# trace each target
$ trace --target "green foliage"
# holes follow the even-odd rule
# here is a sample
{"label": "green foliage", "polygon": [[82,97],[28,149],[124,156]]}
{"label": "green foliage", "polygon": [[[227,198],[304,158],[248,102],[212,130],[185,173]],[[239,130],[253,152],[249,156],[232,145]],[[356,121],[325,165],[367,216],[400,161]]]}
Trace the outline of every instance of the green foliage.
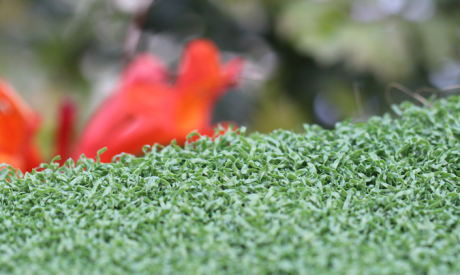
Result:
{"label": "green foliage", "polygon": [[[331,65],[344,62],[347,67],[360,72],[371,72],[384,82],[399,79],[403,79],[414,74],[417,68],[424,67],[433,70],[440,67],[442,59],[448,58],[457,59],[460,40],[458,34],[458,15],[451,12],[451,6],[434,1],[430,2],[433,6],[424,19],[409,18],[409,7],[403,8],[399,14],[386,14],[378,8],[378,1],[359,1],[341,0],[339,1],[286,1],[280,12],[280,18],[277,22],[279,36],[285,38],[301,52],[312,57],[321,64]],[[367,17],[360,20],[353,19],[352,12],[360,4],[363,13]],[[414,8],[418,3],[414,2]]]}
{"label": "green foliage", "polygon": [[460,271],[460,190],[459,186],[460,168],[460,96],[454,96],[446,100],[431,102],[432,106],[419,107],[406,103],[394,108],[401,118],[393,119],[388,115],[372,118],[366,123],[343,122],[330,131],[306,124],[304,133],[298,134],[287,131],[276,131],[268,135],[254,134],[247,137],[230,132],[214,140],[205,137],[182,148],[173,144],[161,149],[155,146],[140,158],[128,155],[118,156],[116,163],[104,164],[82,157],[75,165],[69,160],[63,168],[52,163],[39,172],[16,177],[13,170],[4,167],[0,172],[0,273],[32,274],[47,273],[86,274],[91,273],[182,274],[451,274]]}

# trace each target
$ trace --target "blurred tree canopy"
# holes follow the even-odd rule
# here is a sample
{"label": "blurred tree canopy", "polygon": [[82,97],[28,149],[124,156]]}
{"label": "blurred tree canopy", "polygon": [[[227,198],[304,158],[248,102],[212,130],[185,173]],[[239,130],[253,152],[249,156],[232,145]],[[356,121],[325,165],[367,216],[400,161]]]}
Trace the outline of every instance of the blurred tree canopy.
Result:
{"label": "blurred tree canopy", "polygon": [[[453,0],[339,0],[332,1],[296,0],[157,0],[153,1],[145,0],[1,0],[0,5],[0,75],[10,81],[34,107],[43,113],[46,124],[44,138],[52,131],[58,96],[70,92],[81,102],[82,122],[115,85],[118,74],[132,56],[133,52],[148,51],[154,53],[174,67],[185,43],[194,37],[210,37],[223,51],[224,60],[236,55],[243,55],[248,63],[241,87],[223,98],[216,109],[215,121],[232,120],[258,131],[266,132],[276,128],[299,129],[303,123],[317,123],[328,128],[348,117],[361,120],[388,110],[389,106],[384,95],[385,87],[393,80],[412,89],[424,86],[443,88],[460,83],[460,2]],[[395,101],[410,99],[402,93],[392,92]],[[356,100],[357,91],[362,99]]]}

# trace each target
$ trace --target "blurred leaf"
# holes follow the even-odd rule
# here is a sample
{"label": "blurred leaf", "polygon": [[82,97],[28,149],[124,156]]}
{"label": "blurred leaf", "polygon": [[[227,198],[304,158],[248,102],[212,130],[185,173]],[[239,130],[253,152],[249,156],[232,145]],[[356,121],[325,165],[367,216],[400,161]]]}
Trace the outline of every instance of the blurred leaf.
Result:
{"label": "blurred leaf", "polygon": [[443,14],[422,22],[410,22],[401,16],[391,16],[368,22],[360,22],[354,21],[349,14],[354,1],[330,1],[326,2],[308,1],[292,1],[287,4],[281,12],[277,26],[279,35],[289,41],[301,52],[312,57],[321,64],[328,65],[344,62],[346,66],[357,72],[364,72],[369,71],[384,81],[403,79],[413,74],[420,58],[430,67],[439,62],[440,58],[455,57],[459,44],[458,26],[453,19]]}
{"label": "blurred leaf", "polygon": [[263,88],[265,93],[264,97],[260,99],[260,105],[254,119],[254,122],[250,130],[255,130],[263,133],[267,133],[277,129],[289,129],[294,131],[302,129],[302,125],[307,122],[312,121],[312,118],[306,117],[304,109],[310,109],[310,106],[300,106],[290,98],[285,95],[279,93],[280,89],[277,85],[275,81],[271,81]]}

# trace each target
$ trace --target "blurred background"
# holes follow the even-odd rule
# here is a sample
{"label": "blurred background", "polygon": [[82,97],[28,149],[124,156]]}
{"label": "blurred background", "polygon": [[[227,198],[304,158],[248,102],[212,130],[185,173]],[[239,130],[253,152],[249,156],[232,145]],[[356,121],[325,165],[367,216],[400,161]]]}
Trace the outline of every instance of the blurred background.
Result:
{"label": "blurred background", "polygon": [[[9,81],[31,106],[41,113],[43,120],[40,138],[49,156],[60,99],[65,95],[72,95],[80,105],[79,119],[80,127],[117,83],[118,76],[130,58],[137,52],[149,51],[167,62],[173,71],[186,41],[199,37],[208,37],[218,45],[225,60],[235,56],[242,56],[248,61],[241,85],[224,96],[219,102],[214,114],[215,122],[229,120],[248,127],[250,131],[268,132],[279,128],[300,131],[303,123],[315,123],[327,128],[346,118],[362,121],[390,110],[384,91],[389,83],[396,82],[411,89],[426,87],[443,88],[460,84],[460,0],[337,0],[333,1],[295,0],[25,0],[0,0],[0,77]],[[403,93],[395,91],[391,94],[395,102],[412,99]]]}

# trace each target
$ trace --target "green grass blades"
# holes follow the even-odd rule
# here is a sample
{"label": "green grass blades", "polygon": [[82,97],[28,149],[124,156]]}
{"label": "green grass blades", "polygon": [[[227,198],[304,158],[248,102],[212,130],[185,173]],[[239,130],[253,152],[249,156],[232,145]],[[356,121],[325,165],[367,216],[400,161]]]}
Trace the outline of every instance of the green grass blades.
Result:
{"label": "green grass blades", "polygon": [[303,134],[279,130],[267,135],[253,134],[246,137],[230,132],[214,140],[205,137],[182,148],[174,144],[161,149],[153,145],[141,159],[128,155],[119,156],[116,163],[106,164],[83,158],[74,164],[70,161],[63,168],[51,163],[42,171],[18,177],[6,168],[0,171],[0,273],[31,274],[45,273],[60,274],[286,274],[454,274],[460,272],[460,206],[459,202],[460,150],[460,96],[432,102],[432,107],[417,107],[407,103],[395,108],[402,116],[394,120],[388,115],[372,118],[365,123],[342,122],[331,131],[307,125]]}

